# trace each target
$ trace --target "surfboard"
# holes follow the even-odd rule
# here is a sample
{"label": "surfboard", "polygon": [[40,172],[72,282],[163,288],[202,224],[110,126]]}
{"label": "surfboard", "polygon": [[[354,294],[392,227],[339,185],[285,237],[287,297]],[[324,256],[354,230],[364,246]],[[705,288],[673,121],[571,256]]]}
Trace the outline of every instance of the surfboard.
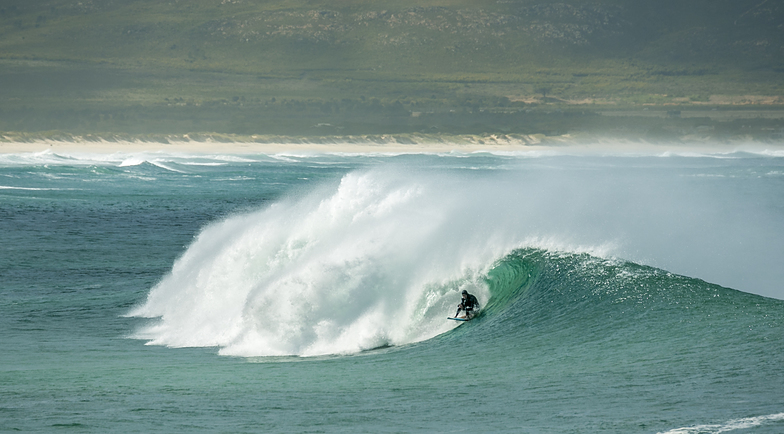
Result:
{"label": "surfboard", "polygon": [[458,321],[468,321],[469,319],[464,318],[448,317],[446,318],[448,319]]}

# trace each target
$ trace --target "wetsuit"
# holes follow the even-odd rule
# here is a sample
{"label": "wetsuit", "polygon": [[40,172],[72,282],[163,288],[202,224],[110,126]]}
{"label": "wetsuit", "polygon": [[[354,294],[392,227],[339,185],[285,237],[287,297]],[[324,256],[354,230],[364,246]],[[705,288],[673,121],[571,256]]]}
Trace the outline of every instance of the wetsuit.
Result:
{"label": "wetsuit", "polygon": [[461,305],[462,309],[466,312],[466,316],[468,317],[472,314],[474,309],[480,307],[477,298],[471,294],[467,294],[467,297],[462,301]]}

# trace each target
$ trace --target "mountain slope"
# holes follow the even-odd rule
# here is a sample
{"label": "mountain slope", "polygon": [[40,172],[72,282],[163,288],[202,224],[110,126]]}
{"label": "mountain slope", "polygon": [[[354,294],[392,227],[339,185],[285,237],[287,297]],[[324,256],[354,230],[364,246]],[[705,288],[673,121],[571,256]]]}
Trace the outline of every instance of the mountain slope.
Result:
{"label": "mountain slope", "polygon": [[[214,109],[269,110],[292,122],[294,130],[313,120],[302,112],[324,113],[342,109],[346,119],[374,108],[385,117],[419,112],[490,109],[507,113],[528,103],[567,103],[582,100],[628,104],[677,104],[711,101],[711,96],[768,95],[774,105],[784,103],[784,5],[771,0],[708,0],[643,2],[631,0],[570,1],[556,2],[500,0],[495,2],[463,0],[397,1],[359,1],[145,0],[39,1],[6,0],[0,8],[0,78],[9,85],[0,91],[0,109],[7,113],[0,129],[16,131],[59,129],[74,123],[74,109],[97,119],[92,126],[79,117],[80,130],[168,132],[150,120],[167,118],[174,131],[190,131],[208,122],[208,131],[250,132],[236,116]],[[370,120],[366,131],[395,132],[376,120]],[[146,121],[134,114],[133,107],[149,109],[156,114]],[[204,113],[185,113],[178,107],[190,105]]]}

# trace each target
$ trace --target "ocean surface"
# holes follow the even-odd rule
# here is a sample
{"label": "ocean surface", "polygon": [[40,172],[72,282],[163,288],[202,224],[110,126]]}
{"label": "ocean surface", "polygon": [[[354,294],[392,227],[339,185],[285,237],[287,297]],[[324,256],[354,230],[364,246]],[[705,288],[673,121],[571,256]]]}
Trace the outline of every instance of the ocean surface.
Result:
{"label": "ocean surface", "polygon": [[[59,154],[52,152],[0,155],[0,432],[324,433],[409,432],[608,433],[783,433],[784,421],[784,153],[780,151],[705,153],[666,152],[573,154],[556,148],[552,152],[415,154],[192,155],[171,153]],[[464,288],[477,296],[483,309],[475,320],[460,324],[450,321]]]}

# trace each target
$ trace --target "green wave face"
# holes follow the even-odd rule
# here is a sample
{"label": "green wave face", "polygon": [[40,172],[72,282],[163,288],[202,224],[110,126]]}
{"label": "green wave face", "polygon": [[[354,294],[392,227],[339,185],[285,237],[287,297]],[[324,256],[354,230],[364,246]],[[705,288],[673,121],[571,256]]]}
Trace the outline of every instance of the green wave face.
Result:
{"label": "green wave face", "polygon": [[704,364],[706,360],[742,358],[747,351],[754,351],[755,342],[775,344],[773,354],[780,354],[782,325],[779,320],[784,302],[734,290],[654,268],[623,261],[600,259],[589,255],[553,252],[537,249],[520,249],[511,253],[498,262],[485,278],[492,296],[477,320],[456,330],[458,336],[479,343],[484,352],[499,352],[515,349],[501,358],[525,358],[527,366],[549,371],[551,365],[562,371],[604,370],[620,364],[632,365],[646,372],[651,366],[674,358],[688,364]]}
{"label": "green wave face", "polygon": [[[784,354],[784,325],[781,320],[784,302],[738,291],[632,262],[603,259],[589,255],[523,248],[506,255],[487,273],[486,280],[491,297],[480,316],[446,334],[428,350],[434,356],[458,352],[460,358],[449,362],[458,369],[480,378],[474,387],[493,389],[486,399],[502,403],[522,415],[539,414],[549,423],[574,424],[575,432],[686,432],[672,427],[693,427],[696,421],[712,421],[688,432],[718,433],[747,427],[779,425],[782,418],[780,384]],[[633,423],[591,426],[590,419],[597,416],[609,421],[623,416]],[[671,423],[670,415],[686,413],[700,414],[686,422]]]}

